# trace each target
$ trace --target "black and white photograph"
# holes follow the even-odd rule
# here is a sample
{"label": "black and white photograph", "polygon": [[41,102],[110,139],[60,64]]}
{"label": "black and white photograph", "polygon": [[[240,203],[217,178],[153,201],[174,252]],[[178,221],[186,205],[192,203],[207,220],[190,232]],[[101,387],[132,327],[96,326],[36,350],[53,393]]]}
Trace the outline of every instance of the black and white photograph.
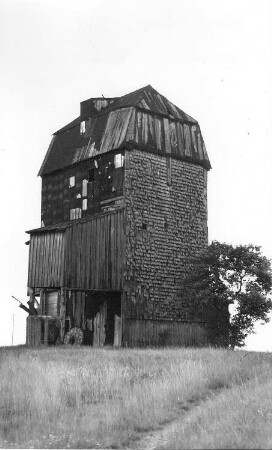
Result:
{"label": "black and white photograph", "polygon": [[0,185],[1,189],[0,296],[0,449],[124,449],[128,450],[199,449],[272,449],[272,0],[7,0],[0,0]]}

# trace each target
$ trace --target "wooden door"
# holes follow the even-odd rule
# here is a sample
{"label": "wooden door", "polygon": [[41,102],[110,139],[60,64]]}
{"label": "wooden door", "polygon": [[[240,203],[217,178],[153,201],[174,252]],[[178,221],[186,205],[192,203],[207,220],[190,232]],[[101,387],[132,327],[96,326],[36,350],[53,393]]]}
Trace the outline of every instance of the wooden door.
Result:
{"label": "wooden door", "polygon": [[105,301],[100,305],[99,309],[94,318],[94,323],[93,342],[93,346],[96,347],[100,347],[104,345],[105,341],[105,326],[107,318],[107,302]]}

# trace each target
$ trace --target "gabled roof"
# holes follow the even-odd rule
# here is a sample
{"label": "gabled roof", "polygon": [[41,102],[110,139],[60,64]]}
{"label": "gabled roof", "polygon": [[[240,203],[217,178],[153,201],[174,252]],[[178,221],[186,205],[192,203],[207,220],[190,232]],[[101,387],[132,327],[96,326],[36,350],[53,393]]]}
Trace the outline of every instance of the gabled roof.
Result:
{"label": "gabled roof", "polygon": [[[149,85],[136,91],[118,98],[92,98],[81,103],[81,115],[64,127],[54,133],[53,138],[39,173],[42,176],[102,153],[126,147],[137,148],[162,154],[168,154],[175,158],[183,159],[203,166],[209,169],[210,165],[198,123],[191,117],[173,104]],[[86,130],[84,134],[80,134],[80,124],[84,119],[86,124]]]}

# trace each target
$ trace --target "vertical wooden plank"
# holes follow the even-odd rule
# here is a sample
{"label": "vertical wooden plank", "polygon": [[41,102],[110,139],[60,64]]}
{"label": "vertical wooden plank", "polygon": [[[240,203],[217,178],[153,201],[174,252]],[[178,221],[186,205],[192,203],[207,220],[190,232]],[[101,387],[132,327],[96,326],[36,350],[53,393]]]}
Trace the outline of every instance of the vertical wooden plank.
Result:
{"label": "vertical wooden plank", "polygon": [[94,265],[95,275],[95,285],[94,287],[98,289],[100,288],[100,282],[99,284],[100,279],[99,277],[101,268],[100,265],[100,220],[98,219],[96,219],[96,262],[96,268]]}
{"label": "vertical wooden plank", "polygon": [[110,242],[109,237],[109,218],[110,214],[107,214],[105,217],[105,283],[107,287],[108,290],[109,288],[110,284],[110,280],[109,269],[110,271],[109,256],[110,252],[109,245]]}
{"label": "vertical wooden plank", "polygon": [[57,240],[56,245],[54,259],[55,257],[55,271],[54,275],[55,281],[55,286],[59,286],[61,285],[60,280],[60,272],[59,272],[61,253],[61,233],[59,232],[56,233],[57,237]]}
{"label": "vertical wooden plank", "polygon": [[45,286],[50,286],[49,282],[49,278],[48,274],[49,270],[49,260],[48,241],[48,233],[45,233],[44,236],[44,247],[45,251],[44,264],[44,272],[43,281]]}
{"label": "vertical wooden plank", "polygon": [[59,232],[57,234],[57,246],[55,250],[55,275],[54,273],[55,281],[55,286],[59,286],[61,285],[60,280],[60,274],[59,270],[61,259],[61,246],[62,234],[63,233]]}
{"label": "vertical wooden plank", "polygon": [[61,287],[60,292],[60,336],[61,342],[63,342],[65,333],[65,328],[66,310],[66,302],[67,290],[65,287]]}
{"label": "vertical wooden plank", "polygon": [[91,234],[91,222],[87,222],[86,225],[86,235],[87,233],[86,242],[86,249],[85,253],[86,257],[86,266],[85,270],[86,274],[86,282],[85,280],[86,285],[86,289],[88,289],[90,285],[90,252]]}
{"label": "vertical wooden plank", "polygon": [[121,317],[115,314],[114,319],[114,346],[116,347],[120,347],[121,345],[122,328],[121,327]]}
{"label": "vertical wooden plank", "polygon": [[38,310],[38,314],[41,315],[45,314],[44,313],[44,289],[43,287],[40,291],[40,302]]}
{"label": "vertical wooden plank", "polygon": [[177,154],[179,156],[183,156],[184,154],[184,145],[183,130],[182,126],[180,123],[176,123],[177,139],[177,143],[178,147]]}
{"label": "vertical wooden plank", "polygon": [[122,276],[123,256],[123,238],[122,234],[123,230],[123,211],[119,210],[121,211],[118,211],[118,272],[117,289],[120,290],[122,289]]}
{"label": "vertical wooden plank", "polygon": [[36,280],[37,286],[44,286],[44,277],[43,277],[45,269],[44,264],[44,251],[45,253],[44,244],[45,235],[46,234],[42,233],[39,235],[39,239],[38,241],[40,250],[39,253],[39,261],[36,263],[39,264],[39,274],[38,278],[40,278]]}
{"label": "vertical wooden plank", "polygon": [[28,269],[28,278],[27,285],[29,286],[33,286],[33,275],[32,271],[33,263],[33,235],[30,235],[29,252]]}
{"label": "vertical wooden plank", "polygon": [[164,118],[163,121],[164,126],[165,142],[165,146],[166,154],[171,154],[170,134],[169,126],[169,122],[167,118]]}
{"label": "vertical wooden plank", "polygon": [[191,156],[192,155],[191,146],[191,135],[189,126],[186,124],[184,124],[184,130],[185,144],[185,153],[187,156]]}
{"label": "vertical wooden plank", "polygon": [[56,284],[56,275],[55,277],[56,272],[57,254],[58,238],[58,234],[57,232],[53,232],[51,236],[51,241],[52,249],[51,253],[52,257],[52,263],[51,261],[52,267],[52,275],[51,273],[52,286],[54,287],[58,286]]}
{"label": "vertical wooden plank", "polygon": [[34,274],[33,284],[30,286],[36,287],[39,273],[38,258],[37,259],[38,247],[38,236],[36,235],[32,236],[34,237],[33,259],[33,276]]}
{"label": "vertical wooden plank", "polygon": [[162,122],[161,124],[161,119],[157,118],[155,118],[155,131],[156,145],[158,150],[161,150],[162,148],[162,144],[161,139],[162,137],[161,128]]}
{"label": "vertical wooden plank", "polygon": [[41,333],[42,319],[39,317],[35,317],[36,319],[36,323],[37,327],[36,332],[36,344],[37,346],[41,345],[41,340],[42,336]]}
{"label": "vertical wooden plank", "polygon": [[86,327],[86,323],[85,310],[85,306],[86,294],[87,293],[83,292],[81,294],[81,302],[82,306],[81,311],[82,317],[81,324],[81,328],[84,330]]}
{"label": "vertical wooden plank", "polygon": [[93,288],[94,286],[94,266],[95,252],[94,243],[95,225],[95,220],[92,220],[90,224],[90,250],[89,254],[90,268],[90,283],[89,288]]}
{"label": "vertical wooden plank", "polygon": [[83,224],[82,247],[82,268],[81,287],[83,288],[87,288],[87,280],[88,256],[88,222],[87,222]]}
{"label": "vertical wooden plank", "polygon": [[72,230],[72,245],[71,264],[71,272],[72,286],[75,287],[76,287],[76,273],[77,257],[76,238],[77,234],[77,230],[76,225],[74,225],[71,230]]}
{"label": "vertical wooden plank", "polygon": [[44,345],[48,346],[48,334],[49,324],[49,320],[48,318],[44,318],[44,336],[43,341]]}

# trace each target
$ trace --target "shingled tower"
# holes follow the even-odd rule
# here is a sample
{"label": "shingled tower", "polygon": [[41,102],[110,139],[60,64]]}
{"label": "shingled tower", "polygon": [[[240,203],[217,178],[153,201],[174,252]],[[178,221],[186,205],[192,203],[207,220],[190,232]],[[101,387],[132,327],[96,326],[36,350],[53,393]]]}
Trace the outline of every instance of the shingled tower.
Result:
{"label": "shingled tower", "polygon": [[199,125],[195,120],[175,106],[149,85],[125,96],[117,98],[92,98],[81,103],[80,116],[55,133],[39,173],[42,178],[42,227],[29,232],[30,242],[28,288],[31,301],[40,296],[38,316],[28,318],[27,341],[32,344],[53,340],[48,331],[52,322],[59,328],[61,341],[74,328],[83,330],[85,343],[92,345],[189,345],[206,343],[205,324],[191,316],[188,306],[184,307],[178,300],[179,283],[191,264],[192,258],[207,245],[207,175],[210,165]]}

